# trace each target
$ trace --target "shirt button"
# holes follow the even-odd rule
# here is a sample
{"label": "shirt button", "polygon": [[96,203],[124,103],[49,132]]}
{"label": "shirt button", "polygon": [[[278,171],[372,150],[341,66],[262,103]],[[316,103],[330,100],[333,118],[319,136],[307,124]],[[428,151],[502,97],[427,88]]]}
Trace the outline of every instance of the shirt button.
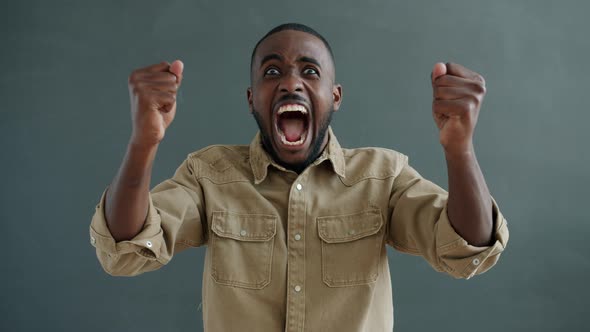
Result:
{"label": "shirt button", "polygon": [[241,230],[240,233],[241,236],[244,236],[248,233],[244,230]]}
{"label": "shirt button", "polygon": [[146,245],[149,249],[150,248],[153,246],[151,241],[146,241]]}
{"label": "shirt button", "polygon": [[477,266],[478,265],[480,264],[480,260],[478,258],[474,258],[476,259],[473,259],[472,264]]}
{"label": "shirt button", "polygon": [[294,289],[296,292],[300,292],[301,290],[301,286],[297,285],[294,287]]}
{"label": "shirt button", "polygon": [[298,241],[301,239],[301,235],[300,234],[296,234],[294,237],[295,240]]}
{"label": "shirt button", "polygon": [[349,235],[354,235],[356,233],[355,230],[351,230],[347,233],[349,233]]}
{"label": "shirt button", "polygon": [[299,182],[296,186],[296,188],[299,192],[300,191],[302,190],[302,186]]}
{"label": "shirt button", "polygon": [[96,242],[96,239],[92,236],[90,240],[90,241],[93,246]]}

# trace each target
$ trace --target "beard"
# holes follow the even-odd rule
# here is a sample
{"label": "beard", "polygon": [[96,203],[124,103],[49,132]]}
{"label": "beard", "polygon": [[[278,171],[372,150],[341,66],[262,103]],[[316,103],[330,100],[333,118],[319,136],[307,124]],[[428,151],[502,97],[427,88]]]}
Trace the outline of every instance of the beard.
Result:
{"label": "beard", "polygon": [[334,111],[333,103],[331,107],[332,110],[325,115],[320,121],[319,129],[316,137],[312,143],[311,150],[306,159],[302,163],[292,164],[283,162],[278,156],[271,143],[271,132],[264,127],[262,119],[260,115],[255,108],[252,113],[256,121],[260,131],[264,149],[272,158],[276,163],[289,170],[291,170],[299,174],[318,158],[323,151],[322,144],[327,133]]}

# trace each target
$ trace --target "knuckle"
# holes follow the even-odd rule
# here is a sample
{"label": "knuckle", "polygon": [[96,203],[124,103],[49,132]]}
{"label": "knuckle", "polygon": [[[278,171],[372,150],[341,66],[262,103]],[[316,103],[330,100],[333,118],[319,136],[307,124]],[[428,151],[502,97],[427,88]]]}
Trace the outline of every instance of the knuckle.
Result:
{"label": "knuckle", "polygon": [[485,85],[478,81],[476,81],[472,84],[472,88],[476,93],[481,94],[485,93],[486,90]]}
{"label": "knuckle", "polygon": [[474,96],[467,101],[466,110],[470,113],[471,113],[476,110],[479,103],[478,99]]}
{"label": "knuckle", "polygon": [[168,83],[163,84],[163,87],[165,87],[166,91],[175,92],[177,88],[176,84],[171,82],[166,82]]}
{"label": "knuckle", "polygon": [[483,94],[487,93],[486,92],[486,88],[484,84],[478,84],[478,93]]}
{"label": "knuckle", "polygon": [[478,105],[482,103],[485,95],[485,91],[484,93],[476,95],[476,100],[478,104]]}
{"label": "knuckle", "polygon": [[153,76],[152,80],[156,81],[165,82],[175,82],[176,80],[176,75],[175,77],[172,73],[164,72],[160,72],[162,73],[158,73]]}
{"label": "knuckle", "polygon": [[157,92],[154,97],[160,100],[165,101],[175,100],[175,95],[172,93],[164,91],[160,91],[162,92]]}
{"label": "knuckle", "polygon": [[169,80],[171,82],[176,82],[177,78],[176,75],[175,75],[171,73],[165,73],[166,75],[167,80]]}
{"label": "knuckle", "polygon": [[479,93],[480,92],[484,92],[485,90],[485,85],[484,83],[480,81],[477,85]]}
{"label": "knuckle", "polygon": [[453,78],[449,75],[444,75],[438,79],[440,79],[440,81],[438,81],[438,83],[443,86],[452,86],[453,84]]}

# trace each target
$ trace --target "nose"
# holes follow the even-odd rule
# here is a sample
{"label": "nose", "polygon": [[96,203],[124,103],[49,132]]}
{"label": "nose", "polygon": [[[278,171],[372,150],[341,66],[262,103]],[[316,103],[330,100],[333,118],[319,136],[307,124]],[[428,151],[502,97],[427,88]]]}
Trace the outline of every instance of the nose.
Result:
{"label": "nose", "polygon": [[291,72],[286,74],[282,77],[279,87],[280,92],[288,93],[301,92],[303,91],[303,85],[301,77],[295,73]]}

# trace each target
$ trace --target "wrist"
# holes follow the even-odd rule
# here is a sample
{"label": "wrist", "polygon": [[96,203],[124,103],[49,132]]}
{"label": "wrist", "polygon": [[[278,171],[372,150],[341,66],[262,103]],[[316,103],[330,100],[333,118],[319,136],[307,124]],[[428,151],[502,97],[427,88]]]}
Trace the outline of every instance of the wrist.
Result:
{"label": "wrist", "polygon": [[157,151],[159,144],[149,144],[137,142],[130,140],[127,146],[127,154],[131,157],[135,159],[141,159],[146,160],[153,159]]}
{"label": "wrist", "polygon": [[475,151],[473,146],[471,142],[462,146],[444,147],[445,157],[447,161],[467,161],[471,160],[475,158]]}
{"label": "wrist", "polygon": [[139,152],[144,151],[142,152],[147,152],[155,150],[157,150],[158,146],[159,146],[159,142],[155,141],[146,142],[145,140],[137,139],[132,135],[128,142],[128,150],[133,150]]}

